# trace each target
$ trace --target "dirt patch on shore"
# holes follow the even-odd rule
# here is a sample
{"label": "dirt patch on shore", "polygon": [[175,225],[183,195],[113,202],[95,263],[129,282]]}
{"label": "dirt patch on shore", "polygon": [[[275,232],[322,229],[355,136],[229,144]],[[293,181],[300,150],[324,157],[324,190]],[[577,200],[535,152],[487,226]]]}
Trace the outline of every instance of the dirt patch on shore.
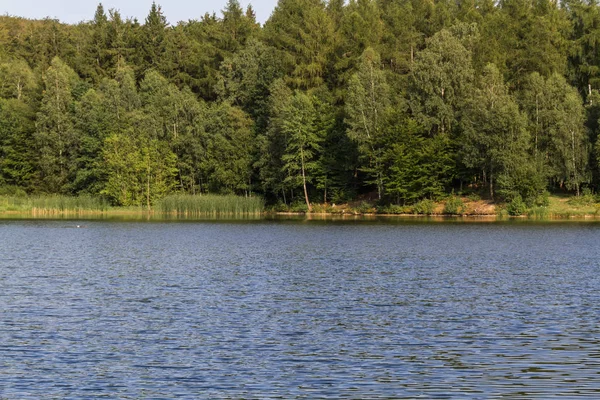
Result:
{"label": "dirt patch on shore", "polygon": [[482,200],[472,201],[467,198],[463,198],[464,206],[465,204],[465,209],[464,214],[469,215],[496,215],[497,211],[495,203],[489,200]]}

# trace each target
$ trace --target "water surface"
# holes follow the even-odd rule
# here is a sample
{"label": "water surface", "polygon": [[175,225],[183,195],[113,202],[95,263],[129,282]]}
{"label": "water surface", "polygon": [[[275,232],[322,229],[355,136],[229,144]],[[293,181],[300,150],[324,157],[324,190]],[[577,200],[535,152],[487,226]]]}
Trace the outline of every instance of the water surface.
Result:
{"label": "water surface", "polygon": [[600,397],[600,267],[600,225],[594,223],[560,224],[380,222],[282,221],[200,222],[0,221],[0,399],[68,398],[381,398]]}

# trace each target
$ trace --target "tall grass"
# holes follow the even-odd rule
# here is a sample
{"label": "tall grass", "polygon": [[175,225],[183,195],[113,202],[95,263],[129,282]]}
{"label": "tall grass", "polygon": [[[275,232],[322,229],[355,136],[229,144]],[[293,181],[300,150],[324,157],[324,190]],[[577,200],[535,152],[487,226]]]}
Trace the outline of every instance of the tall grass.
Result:
{"label": "tall grass", "polygon": [[235,216],[259,214],[264,210],[264,200],[260,197],[244,197],[232,195],[190,195],[179,194],[175,195],[170,195],[158,201],[155,207],[156,211],[166,214],[176,214],[182,216]]}
{"label": "tall grass", "polygon": [[538,207],[533,207],[528,210],[527,212],[527,216],[531,219],[548,219],[551,215],[546,207],[542,207],[536,206]]}
{"label": "tall grass", "polygon": [[11,212],[29,212],[35,215],[74,214],[78,214],[94,212],[104,212],[110,207],[106,200],[89,196],[81,196],[75,197],[71,196],[51,195],[43,195],[41,196],[0,196],[0,211]]}

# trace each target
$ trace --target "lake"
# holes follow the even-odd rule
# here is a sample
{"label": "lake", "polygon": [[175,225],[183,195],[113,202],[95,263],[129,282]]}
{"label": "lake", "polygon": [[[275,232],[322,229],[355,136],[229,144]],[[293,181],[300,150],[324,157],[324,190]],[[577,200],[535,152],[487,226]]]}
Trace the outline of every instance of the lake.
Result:
{"label": "lake", "polygon": [[600,397],[600,223],[429,223],[418,221],[216,221],[164,222],[0,220],[0,399],[77,398],[266,398],[381,398]]}

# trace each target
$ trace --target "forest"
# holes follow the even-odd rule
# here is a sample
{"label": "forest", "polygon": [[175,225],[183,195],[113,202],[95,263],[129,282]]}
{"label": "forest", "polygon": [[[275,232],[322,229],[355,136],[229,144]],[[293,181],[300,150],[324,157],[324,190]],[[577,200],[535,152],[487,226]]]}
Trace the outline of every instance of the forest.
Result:
{"label": "forest", "polygon": [[83,195],[103,197],[115,206],[151,205],[170,194],[232,194],[264,197],[270,204],[317,203],[339,203],[367,197],[383,204],[413,204],[423,199],[439,199],[451,193],[477,192],[497,202],[519,200],[532,205],[549,193],[594,193],[600,182],[600,8],[595,0],[389,0],[280,0],[269,19],[261,26],[250,5],[244,10],[237,0],[230,0],[220,14],[209,14],[174,24],[167,21],[159,5],[153,4],[143,22],[98,5],[90,20],[71,25],[53,19],[31,20],[13,16],[0,16],[0,193]]}

